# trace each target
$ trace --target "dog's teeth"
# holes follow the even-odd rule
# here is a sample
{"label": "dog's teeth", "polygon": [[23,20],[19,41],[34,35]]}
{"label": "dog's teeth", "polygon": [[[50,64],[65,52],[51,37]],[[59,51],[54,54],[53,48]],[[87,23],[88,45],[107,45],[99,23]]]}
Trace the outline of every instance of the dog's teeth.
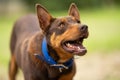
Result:
{"label": "dog's teeth", "polygon": [[79,51],[80,49],[81,51],[80,47],[77,47]]}
{"label": "dog's teeth", "polygon": [[71,45],[68,46],[71,48],[73,48],[73,46]]}
{"label": "dog's teeth", "polygon": [[72,44],[71,46],[70,44],[70,48],[73,48]]}
{"label": "dog's teeth", "polygon": [[72,48],[72,44],[71,46],[68,42],[67,45],[67,46],[71,48]]}
{"label": "dog's teeth", "polygon": [[74,46],[70,45],[71,48]]}
{"label": "dog's teeth", "polygon": [[68,42],[67,44],[68,48],[70,45]]}
{"label": "dog's teeth", "polygon": [[78,50],[80,50],[80,47],[78,47]]}

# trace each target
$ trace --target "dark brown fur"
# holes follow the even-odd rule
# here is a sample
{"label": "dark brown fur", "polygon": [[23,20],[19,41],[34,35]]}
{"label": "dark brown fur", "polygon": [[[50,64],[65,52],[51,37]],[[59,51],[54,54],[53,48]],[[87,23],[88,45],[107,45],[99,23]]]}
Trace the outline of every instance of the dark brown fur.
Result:
{"label": "dark brown fur", "polygon": [[[18,20],[15,24],[13,28],[11,39],[10,49],[11,51],[11,58],[9,66],[9,80],[15,80],[15,78],[18,68],[19,67],[22,71],[24,75],[24,79],[27,80],[72,80],[74,75],[75,75],[75,63],[68,69],[63,69],[61,73],[59,70],[59,69],[52,67],[45,62],[41,60],[40,60],[34,56],[35,53],[39,54],[42,56],[41,48],[41,44],[44,37],[46,37],[48,45],[48,49],[50,54],[53,58],[53,59],[59,63],[63,63],[72,58],[73,56],[73,54],[63,50],[62,46],[60,45],[63,40],[67,40],[71,39],[71,40],[76,38],[80,35],[82,35],[82,32],[79,31],[79,27],[76,27],[81,25],[79,20],[79,16],[77,8],[75,5],[76,4],[72,4],[69,10],[69,16],[67,17],[58,18],[54,18],[48,13],[46,9],[39,5],[37,5],[37,12],[38,18],[34,15],[28,15]],[[57,27],[60,22],[64,23],[68,23],[64,29],[62,25],[61,25],[58,27]],[[71,21],[73,22],[71,23],[77,23],[75,25],[68,22]],[[88,36],[88,33],[83,35],[86,37]],[[79,24],[77,24],[78,21]],[[40,22],[40,27],[39,25]]]}

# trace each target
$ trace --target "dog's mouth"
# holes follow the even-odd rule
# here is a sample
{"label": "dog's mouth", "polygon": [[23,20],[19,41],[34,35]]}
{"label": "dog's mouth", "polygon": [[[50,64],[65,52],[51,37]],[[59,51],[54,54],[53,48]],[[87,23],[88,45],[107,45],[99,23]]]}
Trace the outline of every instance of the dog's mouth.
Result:
{"label": "dog's mouth", "polygon": [[63,49],[70,53],[72,53],[76,55],[82,56],[83,55],[87,52],[86,48],[84,47],[82,43],[83,43],[84,37],[81,37],[75,40],[70,40],[63,42],[62,47],[63,45]]}

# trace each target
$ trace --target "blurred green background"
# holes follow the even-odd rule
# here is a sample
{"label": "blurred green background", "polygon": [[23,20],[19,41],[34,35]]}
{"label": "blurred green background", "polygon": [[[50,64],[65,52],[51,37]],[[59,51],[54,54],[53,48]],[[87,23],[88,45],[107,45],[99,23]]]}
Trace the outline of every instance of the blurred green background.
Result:
{"label": "blurred green background", "polygon": [[[39,3],[46,7],[49,12],[55,17],[64,16],[68,15],[67,12],[70,4],[73,2],[78,6],[80,11],[81,21],[89,26],[89,32],[90,34],[88,39],[86,39],[84,43],[88,50],[88,54],[86,55],[94,55],[99,54],[108,56],[109,55],[115,55],[120,56],[120,14],[120,0],[0,0],[0,80],[8,80],[8,74],[7,76],[8,69],[8,65],[10,57],[9,45],[10,41],[10,37],[12,28],[15,21],[20,17],[26,15],[30,13],[36,13],[35,6],[36,3]],[[109,75],[103,79],[98,79],[101,80],[120,80],[120,68],[117,70],[119,70],[118,74],[114,76],[113,75]],[[92,79],[93,80],[99,80],[97,79]],[[120,61],[119,64],[118,66],[120,66]],[[86,79],[86,80],[90,80],[90,79]],[[18,79],[21,80],[21,78]]]}

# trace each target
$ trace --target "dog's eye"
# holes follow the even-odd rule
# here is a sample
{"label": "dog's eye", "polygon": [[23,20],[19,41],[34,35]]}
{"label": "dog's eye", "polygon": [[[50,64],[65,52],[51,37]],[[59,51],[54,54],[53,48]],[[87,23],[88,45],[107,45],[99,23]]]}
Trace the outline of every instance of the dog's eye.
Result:
{"label": "dog's eye", "polygon": [[63,28],[65,24],[64,22],[60,22],[58,26],[59,28]]}
{"label": "dog's eye", "polygon": [[59,26],[64,25],[64,22],[60,22],[59,25]]}

